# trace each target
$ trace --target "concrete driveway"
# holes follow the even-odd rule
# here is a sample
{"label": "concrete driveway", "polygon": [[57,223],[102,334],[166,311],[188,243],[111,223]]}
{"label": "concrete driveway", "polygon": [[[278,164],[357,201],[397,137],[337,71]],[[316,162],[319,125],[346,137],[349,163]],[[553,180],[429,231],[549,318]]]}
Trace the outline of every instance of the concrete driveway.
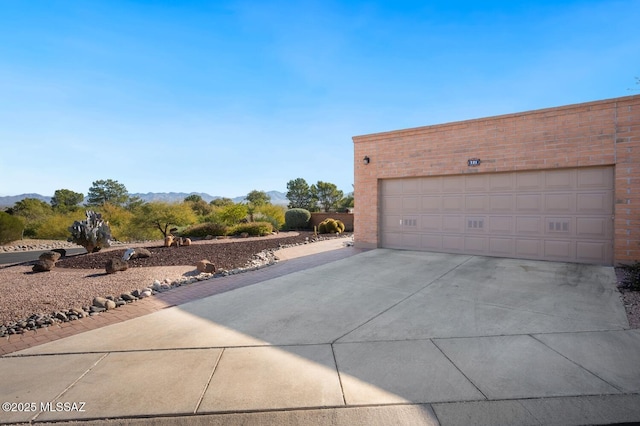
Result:
{"label": "concrete driveway", "polygon": [[60,402],[84,402],[84,411],[0,412],[1,422],[120,418],[124,422],[158,423],[221,424],[537,424],[604,424],[640,420],[640,331],[629,329],[612,268],[597,266],[378,249],[35,347],[0,358],[0,401],[14,402]]}

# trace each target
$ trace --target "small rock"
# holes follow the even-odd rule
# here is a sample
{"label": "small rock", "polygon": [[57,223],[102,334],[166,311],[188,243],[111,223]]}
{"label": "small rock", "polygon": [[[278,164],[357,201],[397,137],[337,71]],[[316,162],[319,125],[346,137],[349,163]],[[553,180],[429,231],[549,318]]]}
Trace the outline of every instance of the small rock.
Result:
{"label": "small rock", "polygon": [[123,293],[121,296],[121,297],[125,302],[129,302],[137,300],[137,297],[136,297],[131,294],[127,293]]}
{"label": "small rock", "polygon": [[108,310],[115,309],[116,307],[116,302],[115,302],[112,300],[107,299],[105,304],[105,308]]}
{"label": "small rock", "polygon": [[106,311],[106,308],[102,307],[95,306],[91,306],[90,309],[90,315],[93,314],[100,313]]}
{"label": "small rock", "polygon": [[140,294],[141,294],[140,290],[136,289],[131,292],[132,297],[139,298]]}
{"label": "small rock", "polygon": [[190,238],[184,238],[182,244],[185,246],[190,246],[192,242]]}
{"label": "small rock", "polygon": [[216,269],[214,264],[213,264],[209,261],[205,259],[200,261],[196,264],[196,266],[197,270],[202,273],[215,273]]}
{"label": "small rock", "polygon": [[33,266],[32,271],[35,272],[47,272],[51,271],[55,264],[56,263],[50,260],[38,260]]}
{"label": "small rock", "polygon": [[55,318],[59,319],[59,320],[64,322],[68,321],[68,319],[67,315],[62,312],[56,312],[55,314]]}
{"label": "small rock", "polygon": [[127,261],[131,259],[135,254],[135,250],[132,248],[128,248],[123,255],[122,259],[123,261]]}
{"label": "small rock", "polygon": [[119,258],[112,258],[107,261],[105,267],[107,275],[108,274],[112,274],[119,271],[124,271],[128,269],[128,263],[125,261]]}
{"label": "small rock", "polygon": [[109,300],[105,298],[101,297],[95,297],[93,300],[93,307],[103,308],[106,309],[107,303]]}
{"label": "small rock", "polygon": [[115,303],[116,307],[120,307],[126,305],[127,302],[123,300],[121,300],[116,302]]}
{"label": "small rock", "polygon": [[145,290],[141,292],[139,298],[141,298],[141,299],[146,297],[150,297],[152,295],[152,291],[148,289],[145,289]]}

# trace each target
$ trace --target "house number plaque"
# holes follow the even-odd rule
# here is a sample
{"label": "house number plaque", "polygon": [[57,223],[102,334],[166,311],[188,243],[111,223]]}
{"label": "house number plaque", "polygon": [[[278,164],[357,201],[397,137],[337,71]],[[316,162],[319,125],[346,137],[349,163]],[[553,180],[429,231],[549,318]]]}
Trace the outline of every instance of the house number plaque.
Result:
{"label": "house number plaque", "polygon": [[468,166],[473,167],[478,166],[481,164],[481,160],[476,158],[472,159],[468,159]]}

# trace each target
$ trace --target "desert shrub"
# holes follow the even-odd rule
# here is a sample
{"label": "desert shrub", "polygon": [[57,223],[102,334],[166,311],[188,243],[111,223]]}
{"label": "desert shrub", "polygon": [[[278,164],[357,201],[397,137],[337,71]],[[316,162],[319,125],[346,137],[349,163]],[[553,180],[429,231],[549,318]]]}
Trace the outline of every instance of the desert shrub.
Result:
{"label": "desert shrub", "polygon": [[203,238],[209,235],[214,236],[222,236],[227,235],[228,229],[226,225],[219,223],[210,222],[206,222],[190,226],[181,232],[181,236],[186,237],[190,237]]}
{"label": "desert shrub", "polygon": [[303,229],[307,228],[308,223],[311,217],[311,214],[308,210],[299,208],[294,208],[286,211],[285,214],[285,223],[287,229]]}
{"label": "desert shrub", "polygon": [[76,221],[82,220],[83,216],[84,216],[82,212],[71,212],[64,214],[57,214],[44,219],[40,224],[37,230],[36,237],[40,239],[63,240],[67,240],[71,235],[68,226]]}
{"label": "desert shrub", "polygon": [[267,221],[273,224],[275,230],[281,230],[285,223],[285,217],[286,207],[279,205],[266,204],[256,208],[256,212],[255,215],[256,221]]}
{"label": "desert shrub", "polygon": [[345,226],[342,221],[330,218],[327,218],[321,222],[318,226],[318,232],[322,234],[325,233],[340,233],[344,232]]}
{"label": "desert shrub", "polygon": [[9,242],[21,239],[24,226],[22,220],[5,212],[0,212],[0,244],[5,244]]}
{"label": "desert shrub", "polygon": [[271,223],[267,222],[249,222],[251,223],[240,224],[233,226],[229,231],[229,235],[239,235],[243,233],[246,233],[252,236],[262,236],[270,234],[273,232],[273,227]]}
{"label": "desert shrub", "polygon": [[636,262],[629,265],[620,265],[624,273],[624,279],[623,277],[622,287],[631,290],[636,291],[640,291],[640,262]]}
{"label": "desert shrub", "polygon": [[233,204],[221,208],[219,212],[220,217],[223,222],[228,225],[233,225],[237,223],[246,217],[248,213],[247,206],[243,204]]}

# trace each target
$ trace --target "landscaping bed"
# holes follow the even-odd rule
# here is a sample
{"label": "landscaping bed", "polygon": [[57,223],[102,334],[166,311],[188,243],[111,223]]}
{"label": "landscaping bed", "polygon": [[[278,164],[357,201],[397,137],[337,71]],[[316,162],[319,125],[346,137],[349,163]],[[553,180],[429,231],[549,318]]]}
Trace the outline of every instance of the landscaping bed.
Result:
{"label": "landscaping bed", "polygon": [[312,232],[287,232],[263,237],[234,238],[194,241],[191,246],[171,247],[162,247],[159,242],[130,244],[132,248],[143,247],[151,252],[151,257],[130,260],[128,270],[110,274],[105,273],[105,264],[109,259],[122,257],[129,245],[122,245],[95,253],[71,256],[60,259],[50,272],[32,273],[33,262],[0,268],[0,336],[4,324],[28,323],[28,319],[38,315],[45,316],[47,320],[65,316],[73,309],[88,311],[96,297],[112,297],[116,299],[122,294],[152,286],[155,281],[169,283],[197,276],[196,263],[204,258],[214,264],[218,271],[242,268],[255,261],[256,255],[266,250],[274,251],[281,247],[302,244],[319,239],[335,238],[335,236],[314,236]]}

